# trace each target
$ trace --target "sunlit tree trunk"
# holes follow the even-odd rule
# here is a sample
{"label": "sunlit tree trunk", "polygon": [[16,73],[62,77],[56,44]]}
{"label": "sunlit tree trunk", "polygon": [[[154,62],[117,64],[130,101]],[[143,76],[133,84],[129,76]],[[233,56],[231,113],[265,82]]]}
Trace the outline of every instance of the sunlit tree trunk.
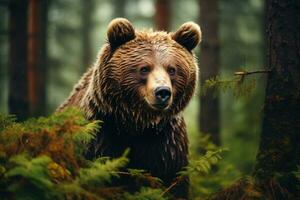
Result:
{"label": "sunlit tree trunk", "polygon": [[299,1],[295,0],[285,1],[287,0],[266,0],[267,17],[268,63],[268,68],[272,71],[269,75],[267,85],[264,109],[263,127],[261,136],[261,140],[254,175],[257,180],[264,186],[268,189],[272,182],[278,174],[285,175],[286,179],[282,184],[283,190],[275,190],[275,193],[279,199],[284,199],[288,196],[278,196],[285,190],[295,195],[297,185],[295,180],[291,177],[291,172],[296,170],[300,163],[300,66],[300,36],[299,32],[300,28],[300,6]]}
{"label": "sunlit tree trunk", "polygon": [[28,70],[27,59],[27,51],[28,53],[27,45],[28,41],[27,30],[28,0],[11,0],[9,4],[9,28],[10,26],[9,45],[9,113],[17,115],[18,119],[23,120],[29,116],[29,107],[28,84],[28,79],[27,74]]}
{"label": "sunlit tree trunk", "polygon": [[169,31],[171,20],[171,1],[169,0],[156,0],[155,7],[156,10],[155,15],[155,25],[157,30],[160,30]]}
{"label": "sunlit tree trunk", "polygon": [[29,0],[29,11],[28,32],[29,36],[28,41],[28,79],[29,87],[28,91],[29,93],[30,111],[31,115],[36,116],[45,114],[46,102],[46,89],[47,71],[46,40],[47,18],[47,7],[48,0]]}
{"label": "sunlit tree trunk", "polygon": [[94,8],[94,0],[84,0],[86,1],[82,1],[82,63],[83,61],[82,67],[82,73],[86,71],[87,68],[91,65],[92,57],[92,48],[91,41],[92,21],[92,15]]}
{"label": "sunlit tree trunk", "polygon": [[[217,76],[219,72],[220,59],[219,46],[220,46],[219,41],[219,15],[218,0],[200,0],[200,25],[202,30],[203,38],[201,45],[200,62],[200,77],[201,85],[203,85],[206,80]],[[213,142],[220,145],[220,118],[219,103],[219,99],[218,95],[214,96],[213,91],[208,89],[207,93],[204,95],[200,95],[200,104],[201,102],[200,111],[200,129],[201,133],[205,133],[210,134]]]}

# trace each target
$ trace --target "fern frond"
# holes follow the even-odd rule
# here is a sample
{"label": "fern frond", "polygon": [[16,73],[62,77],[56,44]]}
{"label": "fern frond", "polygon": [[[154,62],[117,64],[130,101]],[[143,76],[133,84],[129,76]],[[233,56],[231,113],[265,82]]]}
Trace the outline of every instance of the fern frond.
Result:
{"label": "fern frond", "polygon": [[48,175],[47,167],[51,160],[50,158],[46,156],[42,156],[34,158],[30,158],[28,155],[24,154],[20,154],[13,157],[9,160],[9,162],[15,165],[15,166],[8,171],[5,175],[7,178],[16,177],[21,177],[26,179],[35,185],[36,187],[49,188],[53,187],[53,183],[50,180],[49,173]]}
{"label": "fern frond", "polygon": [[100,186],[107,182],[110,182],[112,176],[118,176],[118,174],[113,172],[115,172],[124,167],[129,161],[127,157],[128,151],[126,151],[123,155],[122,157],[110,160],[108,160],[104,163],[103,164],[103,160],[96,160],[90,163],[90,166],[87,168],[81,168],[79,171],[79,175],[78,180],[81,185]]}
{"label": "fern frond", "polygon": [[154,189],[150,188],[142,187],[140,191],[133,194],[127,193],[124,194],[124,199],[127,200],[168,200],[161,195],[164,192],[160,189]]}
{"label": "fern frond", "polygon": [[152,175],[144,170],[136,169],[128,169],[128,175],[132,176],[134,178],[138,181],[141,181],[146,183],[152,187],[162,187],[163,183],[163,181],[157,177],[152,176]]}
{"label": "fern frond", "polygon": [[94,120],[96,121],[93,121],[80,128],[73,136],[73,138],[76,143],[83,144],[85,145],[92,141],[95,137],[97,132],[98,132],[100,128],[100,123],[102,122],[98,120]]}
{"label": "fern frond", "polygon": [[208,174],[210,171],[213,165],[216,165],[222,158],[221,154],[225,151],[227,151],[227,149],[217,149],[219,150],[211,151],[207,151],[205,155],[200,157],[199,159],[195,159],[190,161],[189,165],[186,167],[184,171],[179,172],[180,175],[201,175]]}

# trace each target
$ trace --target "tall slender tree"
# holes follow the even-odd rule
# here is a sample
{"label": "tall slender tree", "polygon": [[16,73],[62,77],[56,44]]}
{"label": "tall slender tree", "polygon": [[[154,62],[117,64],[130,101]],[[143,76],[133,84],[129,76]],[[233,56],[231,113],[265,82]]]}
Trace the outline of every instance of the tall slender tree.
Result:
{"label": "tall slender tree", "polygon": [[112,1],[113,3],[114,10],[113,17],[117,18],[115,17],[122,17],[124,18],[126,14],[125,15],[125,10],[126,4],[128,0],[114,0]]}
{"label": "tall slender tree", "polygon": [[291,176],[291,172],[296,170],[300,163],[300,136],[299,132],[300,128],[300,58],[300,6],[299,1],[295,0],[285,1],[287,0],[266,0],[267,21],[268,61],[267,65],[271,72],[268,78],[265,101],[264,110],[263,126],[259,150],[257,156],[257,162],[254,173],[255,178],[269,191],[272,186],[272,182],[279,173],[285,177],[285,181],[280,183],[284,190],[275,190],[275,195],[280,199],[287,199],[288,196],[284,196],[283,191],[287,191],[296,196],[297,187],[296,180]]}
{"label": "tall slender tree", "polygon": [[[213,78],[218,75],[219,71],[220,59],[219,51],[220,47],[219,40],[219,15],[218,0],[200,0],[200,25],[202,29],[203,36],[203,40],[201,45],[200,62],[201,71],[200,72],[200,77],[201,85],[203,85],[207,79]],[[200,122],[200,132],[210,134],[213,142],[220,145],[220,120],[219,101],[219,97],[214,95],[212,91],[208,89],[207,93],[204,95],[200,95]]]}
{"label": "tall slender tree", "polygon": [[82,1],[82,57],[83,66],[82,68],[82,72],[86,71],[86,68],[91,64],[92,50],[91,40],[92,22],[92,15],[94,8],[94,0],[84,0],[86,1]]}
{"label": "tall slender tree", "polygon": [[28,79],[27,75],[28,69],[27,54],[28,50],[27,46],[28,40],[27,30],[28,0],[11,0],[9,3],[9,26],[10,30],[9,41],[9,101],[9,112],[18,116],[18,119],[22,120],[29,116],[29,106],[28,83]]}
{"label": "tall slender tree", "polygon": [[7,70],[8,72],[7,65],[8,59],[7,52],[9,32],[8,27],[7,20],[8,22],[8,13],[9,15],[8,8],[9,2],[7,1],[1,2],[0,0],[0,88],[2,88],[1,92],[0,93],[0,113],[6,113],[7,111],[7,93],[8,87],[7,89],[8,81],[8,77]]}
{"label": "tall slender tree", "polygon": [[299,32],[300,28],[300,5],[298,0],[266,0],[267,32],[266,31],[267,43],[267,66],[269,73],[267,83],[266,94],[264,104],[264,112],[262,132],[260,138],[260,143],[255,166],[253,173],[254,181],[249,182],[242,180],[228,188],[217,193],[212,199],[216,200],[223,199],[298,199],[300,194],[299,185],[299,181],[294,172],[299,171],[300,161],[300,136],[299,132],[300,128],[300,62],[299,58],[300,54],[300,36]]}
{"label": "tall slender tree", "polygon": [[29,0],[29,8],[28,31],[29,36],[28,41],[28,80],[29,86],[28,90],[29,94],[30,114],[34,116],[45,114],[46,102],[46,91],[47,69],[46,35],[47,25],[47,20],[48,0]]}
{"label": "tall slender tree", "polygon": [[171,1],[169,0],[156,0],[155,7],[156,10],[155,15],[155,23],[157,30],[162,30],[167,31],[170,29],[171,17]]}

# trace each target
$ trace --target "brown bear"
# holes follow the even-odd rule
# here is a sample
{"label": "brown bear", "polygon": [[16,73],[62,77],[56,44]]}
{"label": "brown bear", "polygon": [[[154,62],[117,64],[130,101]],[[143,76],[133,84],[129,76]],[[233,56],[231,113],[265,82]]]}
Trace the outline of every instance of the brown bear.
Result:
{"label": "brown bear", "polygon": [[[153,175],[162,179],[167,186],[172,183],[178,172],[188,164],[188,141],[185,122],[182,116],[182,112],[194,94],[195,86],[197,81],[198,67],[192,50],[197,46],[201,39],[200,27],[192,22],[185,23],[175,32],[170,33],[150,30],[138,32],[126,18],[116,18],[109,24],[107,34],[108,41],[101,49],[96,63],[85,73],[68,98],[57,110],[61,110],[68,106],[74,106],[80,108],[85,114],[88,119],[103,120],[103,125],[101,131],[93,142],[89,144],[86,156],[90,159],[101,156],[117,157],[121,155],[126,148],[130,149],[129,157],[130,162],[128,167],[146,170]],[[174,194],[178,197],[187,197],[187,179],[175,189]]]}

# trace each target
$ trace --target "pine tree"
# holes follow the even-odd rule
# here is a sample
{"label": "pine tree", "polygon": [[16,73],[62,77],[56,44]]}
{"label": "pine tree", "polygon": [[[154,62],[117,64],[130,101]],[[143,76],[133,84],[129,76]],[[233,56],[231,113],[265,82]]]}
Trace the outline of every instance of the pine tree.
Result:
{"label": "pine tree", "polygon": [[155,4],[156,10],[155,16],[154,16],[156,28],[157,30],[161,30],[168,31],[170,27],[171,19],[171,1],[167,0],[156,0]]}
{"label": "pine tree", "polygon": [[[220,55],[219,32],[219,13],[218,0],[209,1],[205,1],[200,0],[200,24],[202,29],[203,35],[203,40],[201,45],[200,62],[201,71],[200,76],[201,85],[204,85],[205,81],[214,77],[218,76],[220,64]],[[200,96],[200,107],[199,126],[201,132],[211,135],[212,141],[217,144],[220,144],[220,116],[219,101],[218,94],[214,93],[211,89],[207,89],[206,94]]]}
{"label": "pine tree", "polygon": [[300,22],[300,6],[297,0],[288,1],[280,0],[266,0],[267,20],[267,30],[268,52],[267,57],[268,62],[267,67],[269,71],[264,108],[263,127],[260,140],[260,144],[257,156],[253,177],[242,179],[237,182],[230,187],[219,192],[211,198],[214,199],[297,199],[300,193],[299,189],[300,181],[299,177],[300,153],[299,143],[300,139],[299,131],[300,127],[300,116],[299,112],[300,108],[299,81],[300,68],[299,55],[298,56],[300,40],[299,34]]}
{"label": "pine tree", "polygon": [[[267,85],[264,109],[263,127],[261,135],[260,145],[257,157],[257,161],[254,172],[254,176],[262,188],[263,192],[275,198],[286,199],[299,195],[299,183],[292,174],[300,164],[300,148],[299,144],[300,138],[299,132],[300,128],[300,70],[299,51],[300,39],[299,35],[300,21],[300,6],[299,1],[295,0],[288,1],[280,0],[266,0],[267,20],[268,62],[268,67],[271,71],[268,78]],[[275,193],[270,192],[275,189]]]}
{"label": "pine tree", "polygon": [[27,32],[28,0],[13,0],[9,2],[9,9],[10,13],[9,18],[10,35],[9,42],[9,100],[9,111],[10,113],[18,115],[20,120],[25,120],[29,115],[29,105],[28,84],[27,73],[28,75],[27,47],[28,39]]}

